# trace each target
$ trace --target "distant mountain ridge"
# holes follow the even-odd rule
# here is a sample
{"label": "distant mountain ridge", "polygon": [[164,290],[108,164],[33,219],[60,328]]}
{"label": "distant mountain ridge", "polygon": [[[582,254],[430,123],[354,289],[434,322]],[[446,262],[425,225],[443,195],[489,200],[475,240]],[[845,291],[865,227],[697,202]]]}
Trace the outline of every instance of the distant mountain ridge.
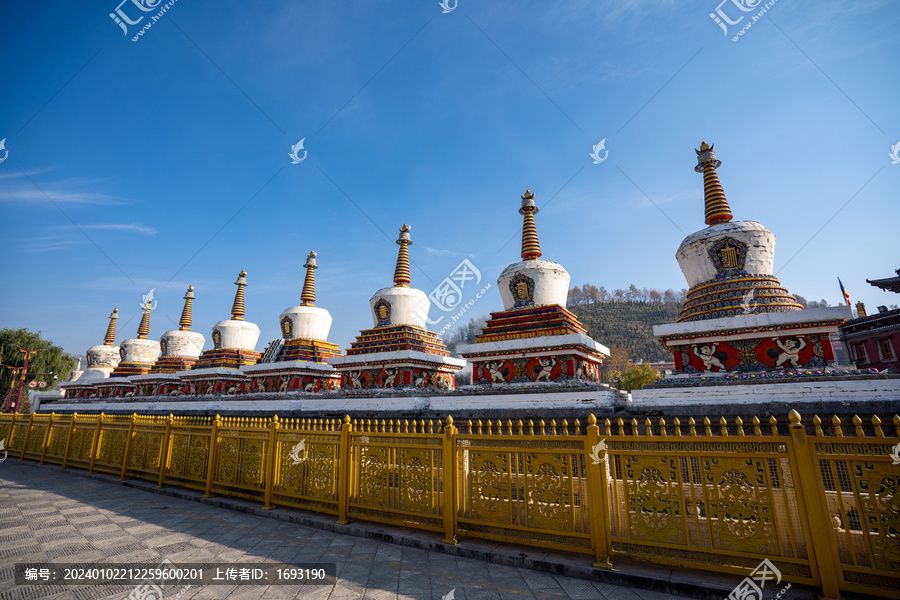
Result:
{"label": "distant mountain ridge", "polygon": [[608,347],[620,345],[627,349],[632,360],[637,361],[642,360],[650,362],[671,360],[672,355],[666,351],[655,339],[652,332],[653,325],[675,322],[681,310],[681,304],[673,302],[647,302],[620,301],[583,304],[568,307],[576,316],[594,340]]}

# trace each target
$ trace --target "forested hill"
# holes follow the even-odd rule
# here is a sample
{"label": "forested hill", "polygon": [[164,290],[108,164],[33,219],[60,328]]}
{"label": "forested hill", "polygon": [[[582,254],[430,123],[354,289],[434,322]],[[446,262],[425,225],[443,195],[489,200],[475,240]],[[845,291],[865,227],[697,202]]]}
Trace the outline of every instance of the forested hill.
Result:
{"label": "forested hill", "polygon": [[675,322],[682,306],[675,302],[642,302],[620,301],[618,302],[601,302],[572,306],[568,309],[575,314],[594,340],[608,347],[619,345],[626,347],[632,360],[656,361],[671,360],[671,356],[655,339],[652,333],[652,325]]}

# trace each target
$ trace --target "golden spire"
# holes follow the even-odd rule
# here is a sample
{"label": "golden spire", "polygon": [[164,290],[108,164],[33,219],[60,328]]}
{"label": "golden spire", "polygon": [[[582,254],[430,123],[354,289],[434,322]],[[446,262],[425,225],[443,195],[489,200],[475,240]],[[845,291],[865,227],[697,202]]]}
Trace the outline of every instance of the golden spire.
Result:
{"label": "golden spire", "polygon": [[137,331],[138,339],[147,339],[149,332],[149,315],[151,311],[155,309],[156,305],[153,301],[153,295],[155,288],[143,297],[143,302],[140,304],[143,311],[142,317]]}
{"label": "golden spire", "polygon": [[244,302],[244,287],[247,285],[246,280],[246,271],[242,270],[239,275],[238,279],[235,283],[238,287],[232,309],[232,319],[240,321],[244,320],[245,311]]}
{"label": "golden spire", "polygon": [[114,344],[116,332],[116,319],[118,319],[118,309],[114,308],[113,312],[109,316],[110,321],[108,327],[104,340],[104,345],[113,346]]}
{"label": "golden spire", "polygon": [[314,269],[318,268],[316,262],[316,251],[310,251],[305,264],[306,270],[306,274],[301,295],[301,306],[314,306],[315,300],[315,282]]}
{"label": "golden spire", "polygon": [[147,339],[149,332],[149,319],[150,311],[149,307],[145,306],[144,309],[137,333],[137,339]]}
{"label": "golden spire", "polygon": [[192,302],[195,297],[193,290],[195,289],[190,285],[184,297],[185,302],[182,314],[179,323],[179,329],[183,331],[190,331],[192,324]]}
{"label": "golden spire", "polygon": [[721,161],[715,159],[714,144],[710,146],[704,141],[701,145],[700,150],[695,150],[698,156],[698,165],[694,167],[696,172],[703,172],[704,179],[705,223],[711,225],[731,221],[733,216],[717,174],[716,169],[721,165]]}
{"label": "golden spire", "polygon": [[393,280],[396,287],[408,287],[411,280],[409,266],[409,257],[408,246],[412,244],[409,233],[410,227],[405,223],[400,230],[399,239],[395,242],[400,246]]}
{"label": "golden spire", "polygon": [[534,199],[535,196],[527,189],[526,193],[521,197],[522,201],[522,208],[518,211],[524,216],[524,220],[522,236],[521,256],[523,260],[537,260],[542,255],[536,230],[534,216],[539,210],[536,206]]}

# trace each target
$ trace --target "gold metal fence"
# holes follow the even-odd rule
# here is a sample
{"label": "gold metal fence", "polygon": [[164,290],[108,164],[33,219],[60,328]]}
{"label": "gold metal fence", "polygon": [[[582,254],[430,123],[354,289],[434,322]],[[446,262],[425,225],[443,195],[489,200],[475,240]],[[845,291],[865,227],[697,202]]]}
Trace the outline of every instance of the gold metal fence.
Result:
{"label": "gold metal fence", "polygon": [[36,414],[0,415],[0,438],[10,456],[135,478],[261,502],[264,508],[287,506],[334,515],[341,523],[361,519],[440,532],[445,543],[455,544],[460,536],[511,542],[587,554],[596,568],[609,568],[616,559],[642,560],[660,564],[747,575],[765,558],[778,568],[785,580],[820,587],[823,598],[839,598],[842,591],[900,597],[900,415],[886,425],[875,415],[868,421],[813,418],[808,432],[795,410],[786,421],[698,420],[615,420],[579,422],[468,421],[460,431],[449,416],[445,422],[330,419],[229,418]]}

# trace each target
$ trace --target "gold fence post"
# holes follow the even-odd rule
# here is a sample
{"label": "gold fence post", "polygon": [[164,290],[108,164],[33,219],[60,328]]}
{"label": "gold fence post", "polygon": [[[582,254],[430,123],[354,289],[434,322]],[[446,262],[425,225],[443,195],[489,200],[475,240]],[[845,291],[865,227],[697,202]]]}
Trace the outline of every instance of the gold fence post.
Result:
{"label": "gold fence post", "polygon": [[76,419],[77,421],[77,412],[72,414],[72,418],[70,424],[69,434],[68,434],[65,448],[63,458],[61,470],[67,468],[67,462],[71,447],[74,434]]}
{"label": "gold fence post", "polygon": [[45,460],[45,456],[50,439],[53,421],[56,413],[52,411],[48,419],[47,427],[42,445],[41,455],[40,459],[39,464],[44,464]]}
{"label": "gold fence post", "polygon": [[27,447],[28,442],[30,438],[33,425],[34,415],[33,411],[30,415],[28,426],[26,432],[25,438],[23,444],[20,454],[19,461],[23,460]]}
{"label": "gold fence post", "polygon": [[126,438],[126,442],[122,460],[122,466],[120,476],[120,480],[126,480],[126,473],[130,460],[130,454],[133,448],[133,439],[136,417],[136,413],[133,413],[131,417],[128,433]]}
{"label": "gold fence post", "polygon": [[6,438],[4,438],[3,445],[4,448],[9,448],[9,445],[12,441],[12,437],[13,431],[16,427],[16,413],[12,413],[12,418],[9,423],[9,431],[6,432]]}
{"label": "gold fence post", "polygon": [[215,463],[217,459],[218,449],[218,431],[221,424],[221,419],[218,413],[212,423],[212,427],[209,448],[207,472],[203,498],[209,498],[213,496],[211,489],[214,473]]}
{"label": "gold fence post", "polygon": [[350,486],[350,476],[352,471],[350,445],[350,434],[352,430],[352,426],[349,415],[345,415],[341,428],[339,451],[338,492],[338,524],[347,524],[349,521],[348,516],[349,508]]}
{"label": "gold fence post", "polygon": [[93,473],[96,457],[99,452],[102,433],[102,426],[104,415],[105,414],[101,412],[98,418],[94,436],[92,443],[91,450],[89,473]]}
{"label": "gold fence post", "polygon": [[817,594],[820,600],[841,599],[839,584],[841,568],[832,522],[823,508],[821,500],[826,496],[822,485],[818,461],[814,457],[815,451],[814,446],[808,439],[799,414],[794,408],[789,413],[789,429],[791,442],[788,446],[792,467],[796,467],[795,480],[799,484],[795,489],[797,505],[802,519],[806,521],[811,538],[806,545],[811,564],[814,565],[819,575],[822,592]]}
{"label": "gold fence post", "polygon": [[441,543],[457,545],[457,519],[459,503],[456,466],[457,468],[456,435],[457,430],[453,424],[452,416],[447,416],[442,443],[442,468],[443,502],[442,508],[444,525],[444,538]]}
{"label": "gold fence post", "polygon": [[601,441],[599,437],[599,428],[595,415],[590,413],[586,432],[584,461],[586,465],[588,489],[588,504],[591,532],[591,537],[595,552],[594,568],[611,569],[611,529],[608,481],[608,464],[609,456],[606,451],[605,440]]}
{"label": "gold fence post", "polygon": [[158,482],[156,488],[163,488],[164,475],[169,462],[170,442],[171,431],[174,420],[174,416],[171,414],[167,417],[166,426],[162,442]]}
{"label": "gold fence post", "polygon": [[9,429],[6,436],[4,444],[4,448],[8,448],[11,442],[14,430],[16,418],[16,413],[13,411],[10,424]]}
{"label": "gold fence post", "polygon": [[276,442],[276,434],[280,426],[277,415],[274,415],[269,425],[269,436],[266,460],[264,487],[264,510],[270,510],[274,508],[272,501],[275,478],[275,470],[276,454],[275,450]]}

